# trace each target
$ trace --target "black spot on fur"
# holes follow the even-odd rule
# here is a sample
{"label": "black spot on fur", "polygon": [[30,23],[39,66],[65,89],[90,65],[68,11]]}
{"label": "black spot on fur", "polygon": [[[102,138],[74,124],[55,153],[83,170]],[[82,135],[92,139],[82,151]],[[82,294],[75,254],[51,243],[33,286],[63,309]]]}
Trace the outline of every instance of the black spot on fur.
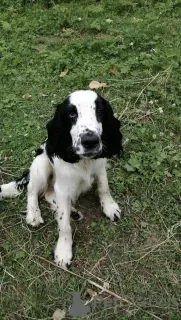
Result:
{"label": "black spot on fur", "polygon": [[45,143],[46,145],[47,140],[47,139],[43,141],[39,147],[35,152],[36,154],[35,155],[36,157],[42,154],[43,152],[44,154]]}
{"label": "black spot on fur", "polygon": [[72,265],[67,263],[66,266],[67,269],[70,269],[71,266]]}
{"label": "black spot on fur", "polygon": [[24,172],[22,176],[20,177],[22,178],[17,179],[16,182],[16,188],[20,191],[21,191],[28,185],[30,177],[30,171],[28,170],[25,172]]}
{"label": "black spot on fur", "polygon": [[44,151],[41,147],[37,149],[36,152],[36,156],[37,156],[41,155]]}

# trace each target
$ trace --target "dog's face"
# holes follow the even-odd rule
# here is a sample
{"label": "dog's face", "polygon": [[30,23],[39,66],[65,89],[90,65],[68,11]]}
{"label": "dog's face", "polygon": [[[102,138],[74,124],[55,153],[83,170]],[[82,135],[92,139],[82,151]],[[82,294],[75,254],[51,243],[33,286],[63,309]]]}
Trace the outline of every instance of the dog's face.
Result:
{"label": "dog's face", "polygon": [[97,101],[97,94],[93,91],[85,91],[77,91],[71,94],[69,98],[69,105],[68,107],[69,111],[69,115],[72,125],[70,132],[72,139],[72,143],[74,152],[82,158],[93,157],[100,155],[102,152],[103,145],[101,137],[103,128],[102,127],[102,123],[99,118],[98,113],[100,112],[99,107]]}
{"label": "dog's face", "polygon": [[63,160],[73,163],[86,158],[98,158],[105,157],[110,158],[115,154],[119,154],[122,148],[121,143],[122,136],[119,130],[120,126],[120,122],[114,117],[112,109],[109,103],[94,91],[88,90],[80,90],[72,93],[63,103],[58,105],[53,119],[48,123],[47,127],[48,131],[47,152],[51,159],[53,155],[60,156]]}

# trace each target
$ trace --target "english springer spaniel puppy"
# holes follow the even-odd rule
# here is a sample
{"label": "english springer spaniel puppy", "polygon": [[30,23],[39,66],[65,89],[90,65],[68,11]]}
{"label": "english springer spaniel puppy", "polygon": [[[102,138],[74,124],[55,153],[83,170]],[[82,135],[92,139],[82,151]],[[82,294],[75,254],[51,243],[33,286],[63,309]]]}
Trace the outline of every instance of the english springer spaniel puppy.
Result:
{"label": "english springer spaniel puppy", "polygon": [[70,216],[72,209],[72,205],[80,195],[89,189],[94,181],[97,181],[98,192],[103,213],[113,221],[117,221],[120,217],[121,210],[110,194],[105,166],[107,159],[115,155],[119,155],[122,148],[121,142],[122,138],[120,131],[120,121],[115,118],[110,104],[103,98],[94,91],[86,90],[74,91],[65,101],[57,105],[54,117],[47,125],[48,137],[46,141],[40,146],[29,170],[18,180],[5,184],[0,187],[0,197],[3,198],[16,196],[21,193],[26,185],[28,190],[26,223],[34,227],[44,222],[39,207],[39,198],[43,196],[51,205],[55,207],[59,232],[59,236],[54,253],[54,259],[57,264],[63,268],[67,267],[71,264],[72,256],[72,232],[70,222]]}

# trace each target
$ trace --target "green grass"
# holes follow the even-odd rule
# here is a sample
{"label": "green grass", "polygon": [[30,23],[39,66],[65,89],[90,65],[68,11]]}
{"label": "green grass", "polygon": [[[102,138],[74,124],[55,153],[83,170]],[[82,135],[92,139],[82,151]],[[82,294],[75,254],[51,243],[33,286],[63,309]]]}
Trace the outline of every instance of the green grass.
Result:
{"label": "green grass", "polygon": [[[78,89],[87,89],[89,84],[93,80],[107,83],[108,87],[100,90],[100,94],[111,102],[115,112],[121,120],[124,139],[124,155],[122,159],[110,161],[108,167],[109,180],[112,193],[123,209],[124,217],[119,223],[114,224],[106,220],[101,214],[98,201],[94,190],[79,200],[78,206],[85,216],[84,220],[73,224],[76,255],[71,270],[80,275],[101,285],[105,282],[109,282],[109,289],[133,303],[126,303],[120,308],[105,308],[101,305],[92,311],[85,319],[116,319],[125,320],[163,319],[176,320],[181,318],[181,285],[181,252],[180,248],[181,230],[179,225],[181,198],[180,194],[181,158],[180,144],[181,112],[181,86],[180,79],[181,51],[180,22],[181,8],[178,0],[153,1],[133,0],[70,1],[50,2],[52,6],[48,9],[41,3],[30,1],[24,6],[18,1],[8,1],[0,3],[0,129],[0,175],[1,183],[9,181],[29,166],[33,158],[33,152],[46,135],[45,124],[54,112],[54,103],[61,101],[72,91]],[[86,290],[91,288],[97,292],[101,291],[86,281],[63,271],[40,259],[42,257],[51,261],[51,253],[54,248],[57,236],[57,227],[50,209],[45,203],[40,204],[46,224],[39,229],[29,229],[25,222],[26,196],[0,202],[1,296],[0,318],[4,320],[33,319],[50,319],[57,308],[68,310],[72,302],[72,292],[80,290],[84,302],[88,299],[85,295]],[[70,70],[64,78],[58,77],[66,69]],[[27,99],[22,97],[27,93],[32,97]],[[116,73],[109,72],[113,66]],[[109,296],[104,292],[103,297]]]}

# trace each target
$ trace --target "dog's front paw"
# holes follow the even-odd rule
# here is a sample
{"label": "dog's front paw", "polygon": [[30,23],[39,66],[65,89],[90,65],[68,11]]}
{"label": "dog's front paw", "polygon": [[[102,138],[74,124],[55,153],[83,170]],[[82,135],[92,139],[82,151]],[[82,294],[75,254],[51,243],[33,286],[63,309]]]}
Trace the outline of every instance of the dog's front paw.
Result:
{"label": "dog's front paw", "polygon": [[69,239],[65,237],[65,238],[60,239],[58,240],[56,248],[54,252],[54,262],[60,267],[64,269],[68,269],[70,267],[72,260],[72,246],[71,241],[67,240]]}
{"label": "dog's front paw", "polygon": [[121,215],[121,210],[118,205],[115,201],[111,199],[112,200],[108,200],[101,203],[103,213],[109,218],[110,218],[111,221],[115,221],[115,222],[119,220]]}
{"label": "dog's front paw", "polygon": [[44,221],[42,217],[41,218],[41,213],[39,209],[38,209],[34,211],[28,211],[27,213],[26,220],[27,224],[32,225],[30,226],[36,227],[43,223],[44,223]]}

